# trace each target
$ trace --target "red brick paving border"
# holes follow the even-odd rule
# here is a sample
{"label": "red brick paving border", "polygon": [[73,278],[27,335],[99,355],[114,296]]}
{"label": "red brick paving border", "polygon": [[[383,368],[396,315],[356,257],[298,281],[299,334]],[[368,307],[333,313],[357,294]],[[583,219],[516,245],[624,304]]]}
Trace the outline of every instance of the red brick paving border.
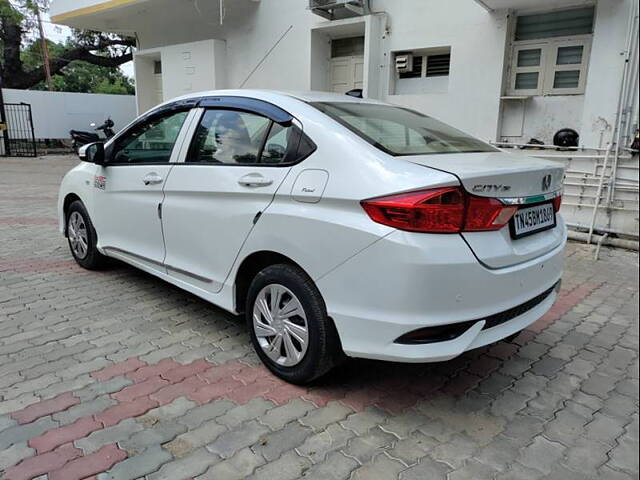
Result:
{"label": "red brick paving border", "polygon": [[70,424],[50,430],[41,435],[30,439],[28,442],[29,447],[35,449],[39,455],[43,453],[49,452],[63,445],[85,437],[91,433],[103,428],[103,424],[92,417],[83,417]]}
{"label": "red brick paving border", "polygon": [[88,274],[94,275],[104,273],[96,271],[91,272],[84,270],[72,259],[32,258],[11,259],[6,257],[0,259],[0,272],[31,273],[50,273],[67,272],[75,275]]}
{"label": "red brick paving border", "polygon": [[124,375],[141,369],[148,365],[136,357],[134,357],[127,360],[104,368],[98,371],[91,373],[92,377],[99,381],[106,381],[118,376]]}
{"label": "red brick paving border", "polygon": [[[423,378],[417,384],[411,384],[408,379],[391,378],[378,382],[373,381],[364,385],[304,388],[288,384],[274,377],[262,366],[249,366],[237,361],[215,366],[202,359],[183,365],[169,358],[150,365],[135,357],[90,373],[100,383],[118,376],[125,376],[135,383],[111,394],[118,403],[103,412],[78,419],[74,423],[53,429],[29,440],[28,445],[37,450],[37,455],[26,459],[5,471],[6,480],[20,480],[48,473],[50,480],[63,480],[84,479],[106,471],[126,458],[127,454],[115,445],[108,445],[89,455],[83,456],[82,451],[73,446],[73,442],[87,436],[93,432],[116,424],[125,419],[136,418],[159,406],[165,405],[182,396],[202,405],[223,398],[240,405],[259,397],[282,406],[296,397],[320,407],[337,400],[357,412],[374,405],[393,413],[398,413],[413,406],[421,399],[437,391],[457,396],[477,386],[482,378],[471,371],[458,375],[455,382],[446,383],[446,379]],[[563,291],[554,307],[541,319],[518,336],[516,343],[522,346],[570,310],[600,285],[585,284],[568,291]],[[80,402],[70,391],[29,406],[10,415],[21,424],[29,423],[47,415],[65,410]],[[517,345],[500,343],[489,348],[479,370],[492,370],[498,367],[500,359],[505,359],[517,352]]]}
{"label": "red brick paving border", "polygon": [[49,202],[57,204],[58,197],[53,196],[39,196],[35,195],[31,196],[18,196],[4,195],[0,195],[0,201],[15,202],[43,202],[47,203]]}
{"label": "red brick paving border", "polygon": [[550,310],[539,320],[526,329],[535,333],[540,333],[554,322],[573,309],[579,302],[601,286],[601,284],[583,284],[569,291],[565,290],[561,291],[559,297]]}
{"label": "red brick paving border", "polygon": [[4,224],[7,225],[58,225],[59,223],[57,219],[48,217],[0,217],[0,225]]}
{"label": "red brick paving border", "polygon": [[51,399],[42,401],[38,403],[30,405],[22,410],[12,413],[11,417],[15,419],[19,424],[28,424],[41,417],[62,411],[63,411],[76,404],[80,403],[80,399],[76,398],[70,391],[59,395]]}
{"label": "red brick paving border", "polygon": [[58,448],[54,451],[28,458],[24,460],[17,465],[6,470],[4,480],[28,480],[57,470],[69,462],[82,456],[82,450],[76,448],[70,443]]}
{"label": "red brick paving border", "polygon": [[48,480],[83,480],[93,475],[107,471],[116,464],[127,458],[127,453],[114,444],[110,444],[103,447],[99,450],[89,455],[77,458],[65,464],[62,468],[55,470],[48,475]]}

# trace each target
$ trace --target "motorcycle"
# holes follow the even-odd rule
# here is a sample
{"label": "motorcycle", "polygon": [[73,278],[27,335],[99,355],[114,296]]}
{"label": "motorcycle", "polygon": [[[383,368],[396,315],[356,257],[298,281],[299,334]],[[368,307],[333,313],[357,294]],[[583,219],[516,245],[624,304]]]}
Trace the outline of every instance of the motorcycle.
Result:
{"label": "motorcycle", "polygon": [[100,126],[96,127],[95,122],[90,125],[96,131],[102,131],[106,137],[103,138],[97,133],[85,131],[71,130],[70,134],[73,141],[72,146],[75,153],[78,153],[80,147],[88,144],[107,140],[115,136],[113,128],[116,124],[109,118]]}

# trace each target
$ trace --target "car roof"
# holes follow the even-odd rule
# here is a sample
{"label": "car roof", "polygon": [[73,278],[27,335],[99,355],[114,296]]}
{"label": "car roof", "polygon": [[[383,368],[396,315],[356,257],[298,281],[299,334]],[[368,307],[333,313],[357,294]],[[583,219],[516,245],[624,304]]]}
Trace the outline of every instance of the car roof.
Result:
{"label": "car roof", "polygon": [[218,90],[198,92],[182,96],[166,103],[172,103],[176,101],[197,98],[201,98],[227,96],[239,96],[274,101],[279,97],[283,100],[294,98],[306,102],[339,102],[384,104],[376,100],[368,99],[362,99],[343,94],[315,91],[285,91],[271,90],[249,89],[237,89],[235,90]]}

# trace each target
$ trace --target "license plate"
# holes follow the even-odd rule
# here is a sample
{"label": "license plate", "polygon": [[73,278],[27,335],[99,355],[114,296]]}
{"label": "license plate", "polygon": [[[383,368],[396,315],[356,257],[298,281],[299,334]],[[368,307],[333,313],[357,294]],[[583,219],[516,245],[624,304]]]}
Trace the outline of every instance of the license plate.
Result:
{"label": "license plate", "polygon": [[553,204],[549,203],[523,208],[519,210],[512,219],[510,224],[511,234],[513,238],[519,238],[556,227],[556,219]]}

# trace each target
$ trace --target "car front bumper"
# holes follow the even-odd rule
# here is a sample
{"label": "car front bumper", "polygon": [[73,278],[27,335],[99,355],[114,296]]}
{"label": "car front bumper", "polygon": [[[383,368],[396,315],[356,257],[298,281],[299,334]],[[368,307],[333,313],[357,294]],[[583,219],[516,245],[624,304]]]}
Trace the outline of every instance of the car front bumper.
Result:
{"label": "car front bumper", "polygon": [[[564,259],[565,238],[560,245],[538,258],[513,266],[497,269],[486,268],[475,257],[462,238],[456,235],[426,235],[396,231],[380,240],[317,281],[318,286],[326,302],[329,315],[334,321],[346,355],[354,357],[417,363],[449,360],[465,352],[506,338],[526,328],[544,315],[557,299]],[[422,344],[402,344],[395,341],[401,336],[421,328],[454,324],[468,322],[469,328],[453,340]],[[551,291],[543,300],[521,314],[490,328],[485,328],[485,318],[519,307],[547,291]]]}

